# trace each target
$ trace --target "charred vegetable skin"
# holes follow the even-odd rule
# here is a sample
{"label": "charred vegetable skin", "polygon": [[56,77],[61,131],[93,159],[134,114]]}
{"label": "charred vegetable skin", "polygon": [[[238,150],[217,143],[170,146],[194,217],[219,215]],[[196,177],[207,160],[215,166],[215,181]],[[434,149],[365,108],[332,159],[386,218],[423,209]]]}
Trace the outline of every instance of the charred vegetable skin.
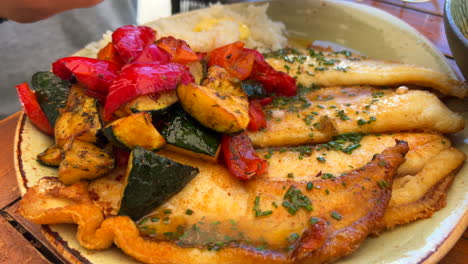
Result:
{"label": "charred vegetable skin", "polygon": [[120,108],[120,107],[138,96],[143,95],[158,93],[165,91],[175,90],[179,83],[186,84],[194,81],[193,77],[190,73],[188,68],[180,64],[172,63],[165,64],[153,63],[133,63],[122,68],[121,72],[112,85],[109,90],[104,108],[103,118],[106,122],[112,120],[114,112]]}
{"label": "charred vegetable skin", "polygon": [[62,146],[71,138],[78,139],[87,142],[96,143],[98,140],[98,133],[102,127],[98,107],[98,101],[95,99],[84,94],[83,89],[79,86],[74,85],[71,89],[66,105],[56,122],[55,129],[55,138],[57,146]]}
{"label": "charred vegetable skin", "polygon": [[54,144],[49,147],[43,152],[39,154],[38,153],[37,160],[38,162],[43,165],[53,167],[59,167],[60,164],[63,158],[62,151],[57,145]]}
{"label": "charred vegetable skin", "polygon": [[136,220],[142,217],[162,204],[179,192],[199,173],[199,169],[178,163],[140,147],[136,147],[131,153],[127,169],[125,181],[126,185],[120,207],[119,214],[129,216],[131,219]]}
{"label": "charred vegetable skin", "polygon": [[258,157],[253,147],[251,142],[246,133],[240,133],[236,135],[224,135],[222,139],[222,150],[227,167],[232,175],[241,180],[247,180],[253,177],[261,175],[267,172],[268,165],[267,161]]}
{"label": "charred vegetable skin", "polygon": [[41,108],[44,112],[52,127],[54,127],[56,121],[60,114],[60,109],[64,108],[66,104],[69,91],[71,85],[69,81],[62,80],[56,76],[51,72],[36,72],[32,77],[32,86],[35,92],[37,100]]}
{"label": "charred vegetable skin", "polygon": [[153,126],[150,113],[140,112],[117,120],[111,123],[103,129],[103,133],[109,140],[111,142],[118,147],[126,149],[132,149],[137,146],[139,146],[151,150],[156,150],[165,145],[165,140]]}
{"label": "charred vegetable skin", "polygon": [[188,113],[206,127],[222,133],[236,133],[244,130],[247,126],[249,122],[248,107],[248,101],[247,96],[242,89],[237,79],[232,77],[225,69],[215,65],[209,68],[207,76],[202,83],[202,85],[191,83],[187,85],[179,85],[177,89],[177,93],[180,102],[184,109]]}
{"label": "charred vegetable skin", "polygon": [[114,160],[112,156],[90,143],[71,138],[64,147],[64,156],[59,168],[58,175],[61,182],[68,185],[86,179],[93,179],[101,176],[111,171],[114,167]]}
{"label": "charred vegetable skin", "polygon": [[178,100],[175,89],[171,91],[166,91],[156,94],[143,95],[138,97],[126,104],[125,108],[127,112],[132,113],[147,112],[151,114],[154,120],[155,119],[165,115],[171,111]]}
{"label": "charred vegetable skin", "polygon": [[191,117],[178,105],[170,112],[168,112],[167,116],[159,127],[160,132],[165,139],[168,145],[168,147],[188,155],[196,157],[200,157],[212,161],[216,161],[221,147],[221,134],[204,127],[197,121]]}

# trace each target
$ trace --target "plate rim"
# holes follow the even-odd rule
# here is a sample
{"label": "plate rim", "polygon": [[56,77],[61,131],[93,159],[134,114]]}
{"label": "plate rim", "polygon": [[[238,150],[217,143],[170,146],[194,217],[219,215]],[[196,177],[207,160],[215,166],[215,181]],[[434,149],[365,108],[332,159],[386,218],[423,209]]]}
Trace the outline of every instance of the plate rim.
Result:
{"label": "plate rim", "polygon": [[[455,225],[436,247],[425,256],[418,260],[418,264],[431,264],[438,263],[453,247],[465,231],[468,225],[468,210],[465,209],[464,214],[460,217]],[[320,0],[320,2],[328,2],[336,4],[353,6],[355,8],[361,7],[378,12],[387,16],[390,16],[397,21],[406,25],[405,30],[410,30],[423,40],[425,44],[431,48],[431,51],[441,58],[445,65],[444,66],[449,69],[451,74],[458,79],[462,80],[461,75],[454,71],[441,51],[421,33],[408,23],[393,15],[377,8],[360,3],[332,0]],[[52,230],[49,225],[38,226],[46,238],[55,249],[57,249],[63,258],[72,263],[93,263],[89,260],[78,251],[70,247],[67,241],[63,240],[59,233]],[[28,119],[23,110],[18,120],[15,133],[14,142],[14,168],[18,186],[22,197],[27,190],[27,178],[23,169],[23,162],[20,157],[21,153],[22,134],[25,126]],[[231,6],[248,5],[248,4],[259,5],[267,3],[270,1],[258,1],[251,2],[231,4]],[[180,17],[197,11],[197,10],[173,15],[170,17]]]}

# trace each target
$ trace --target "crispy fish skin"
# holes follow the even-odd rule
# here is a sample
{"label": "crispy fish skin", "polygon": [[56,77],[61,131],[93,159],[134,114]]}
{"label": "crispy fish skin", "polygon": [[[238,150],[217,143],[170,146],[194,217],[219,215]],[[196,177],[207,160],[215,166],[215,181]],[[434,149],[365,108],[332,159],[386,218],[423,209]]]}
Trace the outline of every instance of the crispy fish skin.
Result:
{"label": "crispy fish skin", "polygon": [[[464,119],[458,114],[450,110],[434,95],[428,91],[411,90],[403,92],[364,86],[362,87],[333,87],[320,89],[306,93],[302,98],[307,97],[309,104],[301,109],[283,109],[274,103],[266,106],[265,111],[269,116],[265,130],[248,133],[254,145],[260,147],[266,147],[308,144],[326,142],[336,135],[349,132],[364,133],[382,133],[406,131],[429,131],[443,133],[453,133],[464,129]],[[324,119],[329,123],[328,127],[322,124]]]}
{"label": "crispy fish skin", "polygon": [[364,84],[382,86],[416,85],[433,88],[443,94],[463,98],[468,95],[468,84],[451,78],[448,74],[441,73],[428,68],[396,62],[370,59],[352,54],[347,56],[342,53],[337,53],[326,51],[322,51],[322,55],[319,55],[320,50],[313,48],[315,56],[310,56],[308,51],[296,51],[280,58],[274,57],[266,59],[268,63],[277,70],[284,71],[289,68],[288,73],[295,78],[297,78],[298,83],[308,86],[315,84],[321,86],[344,86]]}
{"label": "crispy fish skin", "polygon": [[[401,140],[393,147],[386,149],[382,154],[378,155],[364,167],[336,180],[320,180],[315,182],[315,189],[307,193],[305,182],[270,182],[266,180],[253,181],[243,188],[248,193],[230,199],[251,199],[258,194],[266,194],[262,206],[274,199],[283,198],[284,192],[282,186],[286,185],[295,186],[311,197],[314,208],[312,212],[300,211],[293,217],[283,208],[279,208],[270,217],[252,218],[252,204],[245,210],[230,210],[231,217],[241,216],[246,225],[250,223],[252,231],[261,227],[271,233],[273,225],[286,226],[283,222],[296,223],[303,222],[307,228],[311,216],[319,218],[319,224],[327,220],[330,224],[323,228],[319,237],[307,235],[297,244],[293,255],[271,251],[262,252],[242,247],[228,247],[214,253],[205,249],[193,248],[183,248],[166,241],[152,241],[141,236],[134,222],[127,217],[118,216],[105,219],[102,210],[92,202],[87,191],[87,184],[82,182],[66,187],[54,179],[44,179],[37,185],[29,189],[21,202],[20,212],[28,219],[39,224],[66,223],[78,223],[77,238],[82,246],[91,249],[102,249],[110,247],[113,242],[127,254],[145,263],[290,263],[294,261],[300,263],[321,263],[330,261],[350,253],[360,244],[363,239],[379,225],[391,194],[391,188],[379,187],[379,181],[387,181],[390,185],[399,165],[404,162],[404,156],[408,149],[408,144]],[[192,201],[199,199],[201,203],[221,203],[225,201],[212,201],[201,188],[211,191],[219,191],[210,186],[189,186],[185,188],[198,188],[198,196],[188,199]],[[200,214],[217,209],[214,207],[191,207]],[[179,193],[170,201],[187,199]],[[209,173],[204,176],[202,171],[201,177],[211,178]],[[314,244],[311,239],[319,238]],[[213,183],[214,187],[220,183]],[[58,199],[62,203],[55,203]],[[177,210],[171,214],[178,214]]]}
{"label": "crispy fish skin", "polygon": [[408,175],[394,179],[392,198],[386,211],[383,220],[385,228],[392,228],[398,225],[408,223],[418,219],[427,218],[445,206],[446,193],[451,184],[456,173],[464,163],[466,159],[466,155],[462,152],[452,147],[443,150],[427,161],[425,165],[421,171],[414,175]]}

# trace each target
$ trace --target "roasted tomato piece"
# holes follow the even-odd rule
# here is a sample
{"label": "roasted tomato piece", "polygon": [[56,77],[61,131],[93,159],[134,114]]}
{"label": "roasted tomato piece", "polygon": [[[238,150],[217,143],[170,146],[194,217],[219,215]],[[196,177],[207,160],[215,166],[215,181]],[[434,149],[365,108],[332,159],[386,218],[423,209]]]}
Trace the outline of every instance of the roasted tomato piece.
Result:
{"label": "roasted tomato piece", "polygon": [[216,65],[224,68],[233,76],[241,80],[247,79],[251,74],[255,58],[254,54],[248,52],[244,52],[244,43],[240,42],[236,42],[225,46],[223,46],[213,50],[208,54],[209,60],[208,62],[209,66]]}
{"label": "roasted tomato piece", "polygon": [[64,80],[70,80],[74,76],[79,83],[83,84],[86,88],[97,92],[107,94],[109,87],[117,76],[120,67],[109,61],[83,57],[66,57],[56,61],[52,65],[52,69],[54,74]]}
{"label": "roasted tomato piece", "polygon": [[132,61],[132,63],[141,62],[141,63],[150,62],[158,62],[162,64],[168,63],[171,62],[172,56],[172,55],[162,48],[154,44],[149,44],[151,45],[147,45],[140,55]]}
{"label": "roasted tomato piece", "polygon": [[168,90],[175,90],[178,84],[187,84],[193,82],[194,79],[188,68],[180,64],[174,63],[162,64],[152,62],[154,63],[134,63],[124,66],[120,74],[109,89],[109,94],[107,96],[103,114],[104,120],[109,121],[112,119],[112,114],[122,105],[140,95],[150,94]]}
{"label": "roasted tomato piece", "polygon": [[167,36],[169,37],[164,37],[160,39],[156,42],[157,45],[172,55],[172,62],[176,63],[185,64],[196,61],[200,59],[199,57],[190,47],[184,40],[177,39],[171,36]]}
{"label": "roasted tomato piece", "polygon": [[121,67],[125,64],[124,62],[118,53],[112,42],[110,42],[98,52],[97,59],[108,61],[109,61],[115,64],[120,67]]}
{"label": "roasted tomato piece", "polygon": [[289,96],[295,96],[297,92],[297,88],[295,79],[283,72],[277,71],[271,66],[266,62],[263,55],[257,51],[252,49],[243,49],[248,53],[254,55],[255,59],[255,63],[253,64],[252,73],[250,78],[261,83],[266,91],[270,93],[274,93],[278,95]]}
{"label": "roasted tomato piece", "polygon": [[249,138],[245,132],[234,135],[223,135],[222,142],[222,150],[225,162],[230,173],[240,180],[247,180],[255,176],[259,176],[267,172],[268,165],[267,161],[258,157]]}
{"label": "roasted tomato piece", "polygon": [[123,26],[114,31],[112,35],[112,42],[120,56],[126,64],[128,63],[140,55],[140,54],[144,49],[147,45],[154,43],[156,36],[156,32],[152,28],[145,26],[140,26],[126,25],[128,26]]}
{"label": "roasted tomato piece", "polygon": [[32,91],[27,83],[23,83],[16,86],[17,92],[21,103],[23,107],[24,111],[33,124],[40,130],[49,135],[54,136],[54,130],[42,109],[41,108],[38,102],[34,91]]}
{"label": "roasted tomato piece", "polygon": [[249,101],[249,114],[250,120],[248,125],[247,128],[249,131],[258,131],[258,130],[266,128],[267,125],[265,115],[263,111],[261,101],[262,99],[253,99]]}

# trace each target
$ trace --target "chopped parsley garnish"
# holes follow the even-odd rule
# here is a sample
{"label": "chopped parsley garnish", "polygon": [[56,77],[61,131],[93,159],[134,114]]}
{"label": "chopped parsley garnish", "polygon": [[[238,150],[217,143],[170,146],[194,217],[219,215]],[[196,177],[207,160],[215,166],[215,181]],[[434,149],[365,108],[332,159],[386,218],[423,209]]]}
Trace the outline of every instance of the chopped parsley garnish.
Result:
{"label": "chopped parsley garnish", "polygon": [[351,119],[345,114],[344,110],[338,110],[336,116],[337,118],[338,116],[341,120],[346,121]]}
{"label": "chopped parsley garnish", "polygon": [[322,179],[334,179],[336,178],[333,174],[329,173],[323,173],[321,176]]}
{"label": "chopped parsley garnish", "polygon": [[167,209],[162,212],[165,214],[170,214],[173,212],[169,209]]}
{"label": "chopped parsley garnish", "polygon": [[342,218],[342,217],[338,212],[334,211],[331,212],[331,217],[335,219],[336,220],[340,221]]}
{"label": "chopped parsley garnish", "polygon": [[288,173],[287,176],[289,178],[294,178],[294,173]]}
{"label": "chopped parsley garnish", "polygon": [[259,208],[260,196],[256,196],[254,201],[254,205],[253,209],[255,217],[260,217],[270,215],[273,213],[271,210],[267,211],[263,211]]}
{"label": "chopped parsley garnish", "polygon": [[376,92],[373,92],[372,95],[373,98],[379,98],[383,96],[384,96],[384,92],[380,91]]}
{"label": "chopped parsley garnish", "polygon": [[193,213],[193,210],[189,209],[187,209],[185,213],[185,214],[190,215],[194,214]]}
{"label": "chopped parsley garnish", "polygon": [[297,188],[293,185],[291,185],[285,194],[283,198],[284,200],[282,204],[282,206],[286,208],[289,213],[293,215],[299,210],[303,208],[308,211],[312,211],[313,209],[312,204],[310,200],[307,196],[303,194],[301,190]]}
{"label": "chopped parsley garnish", "polygon": [[358,125],[361,126],[367,124],[367,121],[363,119],[358,119],[357,122]]}
{"label": "chopped parsley garnish", "polygon": [[388,182],[384,180],[381,180],[377,182],[377,186],[378,185],[380,189],[385,189],[389,187],[389,186]]}
{"label": "chopped parsley garnish", "polygon": [[319,162],[324,163],[326,162],[326,160],[323,156],[319,156],[316,158]]}
{"label": "chopped parsley garnish", "polygon": [[318,224],[319,219],[314,217],[313,217],[309,219],[309,223],[312,225],[316,224],[317,222]]}
{"label": "chopped parsley garnish", "polygon": [[308,182],[306,186],[307,191],[308,190],[312,190],[313,188],[314,187],[312,182]]}
{"label": "chopped parsley garnish", "polygon": [[333,137],[332,140],[327,143],[317,145],[317,150],[319,150],[323,149],[341,151],[347,154],[351,154],[353,150],[354,150],[360,147],[361,145],[359,144],[363,136],[362,134],[350,132],[351,133],[346,133],[336,136]]}
{"label": "chopped parsley garnish", "polygon": [[301,236],[297,233],[293,233],[286,239],[290,242],[294,242],[297,241],[300,237]]}

